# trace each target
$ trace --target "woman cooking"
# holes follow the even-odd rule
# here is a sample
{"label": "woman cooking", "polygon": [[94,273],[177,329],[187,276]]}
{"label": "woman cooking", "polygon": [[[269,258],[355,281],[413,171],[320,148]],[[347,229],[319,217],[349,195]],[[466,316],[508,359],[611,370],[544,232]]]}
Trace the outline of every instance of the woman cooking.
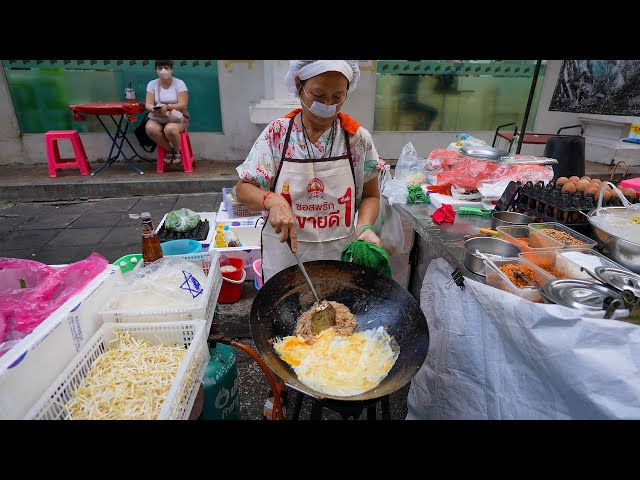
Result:
{"label": "woman cooking", "polygon": [[[254,144],[245,161],[237,168],[240,178],[236,186],[237,199],[251,209],[266,211],[268,215],[262,234],[262,274],[265,282],[278,272],[297,263],[286,242],[290,239],[291,249],[297,252],[303,262],[325,259],[340,260],[342,249],[356,238],[380,245],[380,240],[371,228],[379,213],[378,173],[384,168],[384,162],[378,155],[369,132],[356,121],[340,111],[349,93],[355,90],[360,74],[356,60],[292,60],[285,81],[287,88],[300,99],[301,107],[270,123]],[[358,211],[357,225],[353,224]]]}
{"label": "woman cooking", "polygon": [[[297,263],[288,246],[287,240],[303,262],[318,260],[340,260],[342,249],[357,238],[380,246],[380,240],[372,229],[379,212],[378,174],[384,169],[384,162],[378,155],[369,132],[356,121],[340,111],[349,93],[355,90],[360,75],[357,60],[292,60],[284,81],[289,91],[300,99],[301,107],[270,123],[255,142],[246,159],[237,169],[240,178],[236,186],[237,199],[252,210],[266,212],[267,219],[262,231],[262,277],[265,282],[280,271]],[[264,417],[271,420],[272,398],[265,403]],[[357,226],[354,220],[358,211]]]}

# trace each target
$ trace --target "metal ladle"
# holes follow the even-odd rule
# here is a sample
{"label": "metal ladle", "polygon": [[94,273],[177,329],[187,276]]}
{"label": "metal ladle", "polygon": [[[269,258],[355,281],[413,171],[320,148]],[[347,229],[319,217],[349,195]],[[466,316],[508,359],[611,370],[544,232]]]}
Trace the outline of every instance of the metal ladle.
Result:
{"label": "metal ladle", "polygon": [[322,331],[335,325],[335,319],[336,315],[335,308],[328,301],[324,300],[320,301],[315,289],[298,254],[292,250],[290,237],[287,237],[287,243],[291,251],[297,262],[299,267],[303,274],[316,300],[314,313],[312,314],[311,323],[311,330],[312,334],[316,335]]}

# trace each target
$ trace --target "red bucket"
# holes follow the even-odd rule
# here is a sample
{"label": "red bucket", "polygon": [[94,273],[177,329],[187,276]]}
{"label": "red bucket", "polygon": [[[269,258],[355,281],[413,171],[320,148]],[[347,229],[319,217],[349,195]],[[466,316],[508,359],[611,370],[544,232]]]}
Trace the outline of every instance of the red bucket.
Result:
{"label": "red bucket", "polygon": [[242,258],[228,257],[227,261],[221,266],[230,265],[236,267],[236,271],[226,272],[222,271],[223,280],[218,299],[218,303],[235,303],[241,298],[242,290],[242,285],[246,277],[246,272],[244,269],[244,261]]}

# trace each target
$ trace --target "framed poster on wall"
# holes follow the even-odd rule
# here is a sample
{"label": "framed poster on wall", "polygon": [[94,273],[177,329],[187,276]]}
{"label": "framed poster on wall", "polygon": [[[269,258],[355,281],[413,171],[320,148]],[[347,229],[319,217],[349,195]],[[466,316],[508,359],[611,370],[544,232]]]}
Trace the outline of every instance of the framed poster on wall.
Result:
{"label": "framed poster on wall", "polygon": [[557,84],[548,110],[568,112],[594,114],[640,116],[640,60],[565,60],[562,65]]}

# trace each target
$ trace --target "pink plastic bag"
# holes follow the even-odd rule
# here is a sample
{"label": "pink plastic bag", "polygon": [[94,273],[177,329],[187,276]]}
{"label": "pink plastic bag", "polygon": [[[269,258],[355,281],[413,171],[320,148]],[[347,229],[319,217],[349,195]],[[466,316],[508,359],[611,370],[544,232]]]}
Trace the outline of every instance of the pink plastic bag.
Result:
{"label": "pink plastic bag", "polygon": [[[101,255],[94,252],[85,259],[68,265],[60,269],[55,269],[43,264],[39,267],[31,263],[30,268],[35,268],[40,274],[50,269],[50,273],[45,277],[38,277],[39,282],[27,288],[0,291],[0,324],[4,323],[4,331],[0,338],[0,342],[24,337],[34,329],[53,312],[74,295],[78,293],[94,278],[106,268],[109,262]],[[21,259],[1,259],[0,265],[19,265]],[[18,261],[6,263],[5,260],[13,260]],[[26,262],[39,263],[29,260],[22,260]]]}

